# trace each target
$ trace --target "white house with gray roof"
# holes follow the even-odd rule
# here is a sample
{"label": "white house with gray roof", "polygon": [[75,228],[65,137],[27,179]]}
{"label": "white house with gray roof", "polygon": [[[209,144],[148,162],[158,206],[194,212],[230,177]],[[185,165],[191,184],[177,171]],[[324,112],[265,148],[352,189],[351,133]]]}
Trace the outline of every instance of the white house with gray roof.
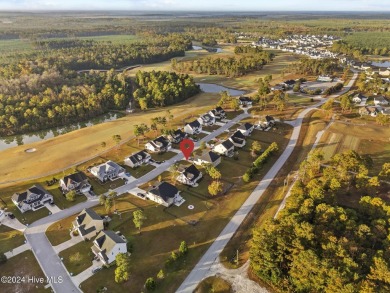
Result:
{"label": "white house with gray roof", "polygon": [[234,145],[230,140],[226,140],[221,143],[217,145],[213,148],[213,151],[221,155],[227,156],[228,157],[232,157],[234,153]]}
{"label": "white house with gray roof", "polygon": [[23,213],[30,210],[34,211],[39,209],[43,207],[45,203],[53,203],[53,196],[48,192],[41,186],[37,184],[31,187],[25,191],[21,193],[14,193],[12,197],[12,202],[17,206],[19,210]]}
{"label": "white house with gray roof", "polygon": [[119,174],[124,173],[125,169],[116,163],[112,161],[108,161],[104,163],[97,166],[92,167],[90,170],[91,174],[98,178],[101,182],[105,182],[109,180],[113,180],[117,178]]}
{"label": "white house with gray roof", "polygon": [[97,236],[93,242],[94,245],[91,248],[91,249],[95,256],[101,260],[103,264],[108,265],[115,261],[116,256],[120,253],[127,253],[127,242],[125,237],[118,232],[114,232],[109,230],[102,230]]}
{"label": "white house with gray roof", "polygon": [[126,158],[125,157],[124,163],[132,168],[135,168],[140,166],[144,164],[148,164],[151,158],[151,155],[145,151],[143,149],[142,151],[135,153]]}
{"label": "white house with gray roof", "polygon": [[147,191],[146,196],[148,198],[164,206],[168,207],[175,203],[175,202],[180,200],[182,199],[180,196],[180,191],[173,185],[167,182],[162,181],[164,182],[160,182]]}

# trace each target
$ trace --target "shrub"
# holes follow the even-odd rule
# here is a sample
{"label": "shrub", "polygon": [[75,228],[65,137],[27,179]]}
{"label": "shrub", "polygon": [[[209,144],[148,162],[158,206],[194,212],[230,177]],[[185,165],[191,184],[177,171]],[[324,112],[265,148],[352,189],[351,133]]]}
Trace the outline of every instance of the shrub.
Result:
{"label": "shrub", "polygon": [[149,291],[154,291],[156,287],[156,282],[155,284],[154,278],[150,277],[146,280],[145,284],[145,288]]}

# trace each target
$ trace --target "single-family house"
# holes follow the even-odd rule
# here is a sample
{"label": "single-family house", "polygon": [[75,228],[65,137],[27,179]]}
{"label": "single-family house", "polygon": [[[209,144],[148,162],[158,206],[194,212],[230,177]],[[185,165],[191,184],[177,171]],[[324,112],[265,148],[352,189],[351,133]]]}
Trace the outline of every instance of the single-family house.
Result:
{"label": "single-family house", "polygon": [[374,103],[376,106],[383,105],[389,105],[389,102],[385,97],[381,96],[375,96],[374,99]]}
{"label": "single-family house", "polygon": [[324,82],[332,82],[333,80],[333,78],[331,76],[327,75],[320,75],[317,79],[317,81]]}
{"label": "single-family house", "polygon": [[97,236],[93,242],[93,246],[91,248],[92,251],[97,258],[101,260],[103,264],[108,265],[115,261],[116,256],[120,253],[127,253],[127,242],[125,237],[118,232],[116,233],[112,231],[108,230],[102,230]]}
{"label": "single-family house", "polygon": [[241,126],[236,129],[241,132],[242,132],[244,136],[248,136],[252,133],[254,129],[254,125],[250,123],[247,122],[241,125]]}
{"label": "single-family house", "polygon": [[390,116],[390,107],[384,107],[386,108],[381,108],[380,112],[384,115],[388,116],[389,114]]}
{"label": "single-family house", "polygon": [[288,80],[284,81],[281,85],[283,86],[287,89],[289,89],[293,88],[294,84],[295,86],[296,81],[294,80]]}
{"label": "single-family house", "polygon": [[248,97],[239,97],[238,100],[239,100],[239,104],[243,106],[251,106],[252,104],[252,99]]}
{"label": "single-family house", "polygon": [[198,118],[199,123],[202,125],[206,126],[210,126],[214,124],[215,122],[215,117],[209,114],[210,113],[205,113],[207,114],[203,114],[200,118]]}
{"label": "single-family house", "polygon": [[232,157],[234,153],[234,144],[229,140],[225,140],[225,141],[217,145],[213,148],[213,151],[221,155]]}
{"label": "single-family house", "polygon": [[163,136],[160,136],[153,140],[152,140],[145,144],[145,149],[153,153],[161,153],[166,152],[170,150],[172,146],[170,140]]}
{"label": "single-family house", "polygon": [[116,163],[111,160],[97,166],[92,167],[90,170],[91,174],[95,176],[97,178],[102,182],[106,182],[108,180],[113,180],[117,178],[121,173],[125,172],[125,169]]}
{"label": "single-family house", "polygon": [[59,184],[64,194],[69,192],[73,190],[77,193],[85,193],[90,191],[91,190],[91,186],[86,175],[82,172],[78,172],[70,175],[65,176],[64,178],[60,179]]}
{"label": "single-family house", "polygon": [[177,129],[168,135],[168,139],[169,139],[171,143],[175,143],[177,144],[181,142],[186,136],[186,132],[185,134],[181,129]]}
{"label": "single-family house", "polygon": [[205,150],[199,155],[195,155],[193,160],[194,164],[199,165],[204,165],[211,164],[214,166],[216,166],[221,163],[221,159],[220,155],[212,151]]}
{"label": "single-family house", "polygon": [[268,115],[265,116],[266,122],[266,127],[273,127],[271,126],[275,125],[275,120],[272,116]]}
{"label": "single-family house", "polygon": [[163,181],[153,187],[147,191],[146,196],[148,198],[164,206],[168,207],[175,203],[179,198],[180,197],[180,193],[178,189],[173,185],[167,182]]}
{"label": "single-family house", "polygon": [[377,108],[375,107],[369,106],[365,106],[367,107],[363,107],[359,108],[359,114],[362,116],[369,115],[373,117],[376,117],[379,112]]}
{"label": "single-family house", "polygon": [[77,216],[75,221],[73,223],[73,229],[78,231],[79,235],[85,240],[88,240],[96,236],[100,231],[104,229],[104,222],[101,216],[96,213],[93,209],[87,208],[86,208]]}
{"label": "single-family house", "polygon": [[151,155],[144,150],[141,151],[136,153],[134,153],[126,158],[125,157],[124,163],[132,168],[135,168],[141,166],[141,165],[149,163],[150,159],[151,159]]}
{"label": "single-family house", "polygon": [[360,94],[356,94],[352,99],[353,102],[356,103],[361,103],[362,101],[367,99],[368,98],[363,95],[364,94],[358,93]]}
{"label": "single-family house", "polygon": [[198,186],[198,183],[202,177],[202,172],[199,171],[195,166],[196,165],[191,165],[185,168],[179,168],[180,173],[177,178],[177,181],[183,184],[188,185],[194,187]]}
{"label": "single-family house", "polygon": [[277,84],[272,87],[271,88],[272,91],[283,91],[285,90],[285,86],[282,84]]}
{"label": "single-family house", "polygon": [[222,107],[219,106],[212,110],[207,113],[209,114],[215,118],[216,119],[221,120],[219,119],[224,119],[226,116],[226,114]]}
{"label": "single-family house", "polygon": [[237,130],[229,139],[233,144],[236,147],[240,148],[244,147],[246,143],[246,139],[244,135],[241,131]]}
{"label": "single-family house", "polygon": [[41,186],[37,184],[38,185],[34,185],[25,191],[21,193],[14,193],[12,197],[12,201],[18,208],[22,213],[31,210],[35,211],[43,207],[45,203],[53,203],[53,196],[48,192]]}
{"label": "single-family house", "polygon": [[195,120],[191,122],[186,124],[184,128],[184,132],[191,135],[198,134],[202,131],[202,127],[201,123],[197,120]]}

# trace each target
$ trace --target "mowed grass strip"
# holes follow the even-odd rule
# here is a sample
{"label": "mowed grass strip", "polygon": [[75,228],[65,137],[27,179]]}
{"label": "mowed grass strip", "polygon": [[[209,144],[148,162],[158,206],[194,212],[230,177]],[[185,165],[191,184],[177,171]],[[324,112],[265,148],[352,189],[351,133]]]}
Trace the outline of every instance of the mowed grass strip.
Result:
{"label": "mowed grass strip", "polygon": [[25,292],[48,293],[52,291],[49,289],[45,289],[46,281],[42,284],[31,282],[27,282],[28,277],[42,278],[46,278],[42,271],[32,252],[30,251],[26,251],[22,253],[15,256],[10,259],[5,263],[0,265],[0,270],[3,276],[16,276],[25,277],[25,282],[16,283],[14,282],[6,283],[2,282],[1,287],[1,292]]}
{"label": "mowed grass strip", "polygon": [[0,228],[0,253],[4,253],[9,251],[19,246],[24,244],[25,239],[23,235],[24,234],[17,230],[13,229],[3,225],[1,225]]}

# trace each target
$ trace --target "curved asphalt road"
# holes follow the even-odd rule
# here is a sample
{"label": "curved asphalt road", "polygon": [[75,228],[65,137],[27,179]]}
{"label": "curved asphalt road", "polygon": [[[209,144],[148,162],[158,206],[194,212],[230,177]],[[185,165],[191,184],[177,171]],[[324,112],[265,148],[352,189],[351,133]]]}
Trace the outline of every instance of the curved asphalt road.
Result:
{"label": "curved asphalt road", "polygon": [[[267,188],[282,167],[293,151],[296,145],[301,129],[303,118],[311,111],[326,102],[327,98],[320,102],[307,108],[299,114],[297,119],[295,121],[295,126],[288,145],[282,154],[245,202],[231,219],[227,225],[206,252],[175,293],[192,293],[200,282],[205,278],[211,275],[210,269],[223,249],[232,237],[240,225]],[[344,90],[336,95],[330,96],[333,98],[337,97],[348,91],[354,83],[357,77],[357,73],[354,73],[353,77]]]}

